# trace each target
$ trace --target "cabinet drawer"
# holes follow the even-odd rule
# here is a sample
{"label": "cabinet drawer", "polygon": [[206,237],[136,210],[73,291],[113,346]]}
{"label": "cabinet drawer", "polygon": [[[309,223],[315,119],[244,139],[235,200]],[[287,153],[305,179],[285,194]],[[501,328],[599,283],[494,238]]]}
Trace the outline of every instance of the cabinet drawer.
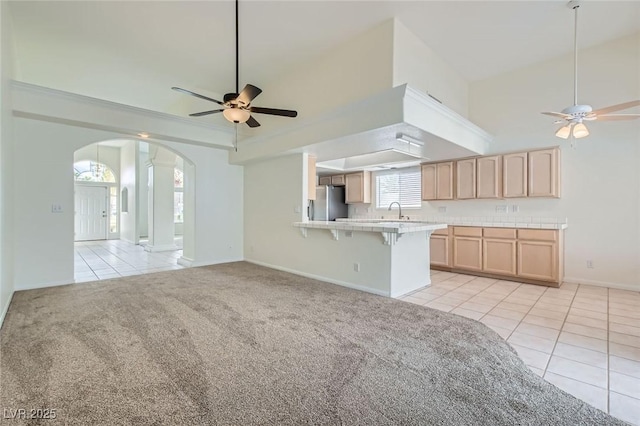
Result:
{"label": "cabinet drawer", "polygon": [[449,234],[449,229],[447,228],[443,229],[440,229],[436,230],[431,234],[434,235],[441,235],[448,236]]}
{"label": "cabinet drawer", "polygon": [[454,227],[454,235],[459,236],[478,237],[482,237],[482,228],[472,227]]}
{"label": "cabinet drawer", "polygon": [[551,241],[555,242],[558,238],[558,231],[554,230],[542,230],[522,229],[518,229],[518,239],[524,240],[545,241]]}
{"label": "cabinet drawer", "polygon": [[487,238],[513,239],[516,240],[516,229],[508,228],[483,228],[483,236]]}

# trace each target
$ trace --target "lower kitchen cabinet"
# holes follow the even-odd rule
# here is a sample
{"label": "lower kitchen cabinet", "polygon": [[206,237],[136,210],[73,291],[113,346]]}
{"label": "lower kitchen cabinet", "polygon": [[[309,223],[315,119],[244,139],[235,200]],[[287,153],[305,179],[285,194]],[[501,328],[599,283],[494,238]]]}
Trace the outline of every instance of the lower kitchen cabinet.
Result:
{"label": "lower kitchen cabinet", "polygon": [[489,273],[515,275],[517,271],[516,264],[516,240],[494,239],[485,239],[483,241],[483,271]]}
{"label": "lower kitchen cabinet", "polygon": [[441,230],[431,235],[430,245],[431,249],[431,264],[434,268],[475,275],[493,277],[558,287],[564,277],[563,264],[563,234],[562,230],[532,229],[461,227],[455,226],[445,230]]}
{"label": "lower kitchen cabinet", "polygon": [[482,271],[482,238],[470,237],[454,236],[454,243],[453,266],[454,268],[477,271]]}
{"label": "lower kitchen cabinet", "polygon": [[450,266],[450,257],[449,253],[450,249],[449,241],[449,237],[445,235],[431,235],[430,240],[430,251],[431,265],[441,266],[446,267]]}

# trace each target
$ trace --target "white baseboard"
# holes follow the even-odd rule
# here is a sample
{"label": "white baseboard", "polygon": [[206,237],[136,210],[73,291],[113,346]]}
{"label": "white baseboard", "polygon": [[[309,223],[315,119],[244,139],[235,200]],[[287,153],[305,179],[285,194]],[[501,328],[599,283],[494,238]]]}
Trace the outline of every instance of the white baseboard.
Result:
{"label": "white baseboard", "polygon": [[2,310],[0,314],[0,330],[2,326],[9,307],[12,300],[12,298],[15,292],[13,291],[12,291],[6,303],[2,308]]}
{"label": "white baseboard", "polygon": [[171,251],[175,251],[179,249],[178,245],[172,244],[168,244],[166,245],[146,245],[144,248],[145,251],[150,252],[158,252]]}
{"label": "white baseboard", "polygon": [[189,268],[187,267],[192,267],[194,263],[193,259],[187,258],[183,256],[182,256],[177,260],[177,264]]}
{"label": "white baseboard", "polygon": [[226,263],[239,262],[245,260],[242,258],[229,258],[227,259],[222,259],[206,261],[192,261],[191,267],[198,267],[207,266]]}
{"label": "white baseboard", "polygon": [[40,283],[23,286],[14,289],[15,291],[24,290],[30,290],[51,287],[65,285],[74,284],[75,280],[72,278],[69,280],[62,280],[43,283]]}
{"label": "white baseboard", "polygon": [[580,278],[569,277],[565,277],[562,282],[581,284],[618,289],[634,291],[640,291],[640,285],[636,285],[621,283],[601,281],[595,280],[591,280]]}
{"label": "white baseboard", "polygon": [[246,262],[282,271],[321,281],[341,286],[366,292],[386,297],[390,297],[389,292],[373,289],[343,281],[320,276],[292,269],[270,264],[267,263],[249,259],[244,259]]}

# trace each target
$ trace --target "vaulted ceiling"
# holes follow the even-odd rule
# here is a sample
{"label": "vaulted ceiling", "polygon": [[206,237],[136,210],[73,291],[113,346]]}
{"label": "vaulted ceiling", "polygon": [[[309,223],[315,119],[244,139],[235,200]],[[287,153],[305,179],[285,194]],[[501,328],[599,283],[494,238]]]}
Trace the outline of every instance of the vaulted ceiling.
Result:
{"label": "vaulted ceiling", "polygon": [[[17,79],[152,109],[168,109],[177,96],[168,87],[176,85],[220,94],[232,91],[234,84],[234,1],[175,2],[153,1],[12,2],[11,9],[17,65]],[[563,1],[514,1],[508,2],[464,1],[246,1],[240,0],[240,80],[262,86],[279,74],[388,19],[396,17],[456,70],[469,81],[479,80],[571,52],[573,45],[573,14]],[[640,31],[640,2],[620,1],[585,1],[580,11],[580,47],[587,47]]]}

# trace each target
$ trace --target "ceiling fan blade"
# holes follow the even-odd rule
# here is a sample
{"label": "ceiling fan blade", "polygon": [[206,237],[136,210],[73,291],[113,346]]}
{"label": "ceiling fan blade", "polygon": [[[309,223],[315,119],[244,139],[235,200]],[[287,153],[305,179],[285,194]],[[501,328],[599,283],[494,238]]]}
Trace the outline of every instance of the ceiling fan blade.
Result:
{"label": "ceiling fan blade", "polygon": [[570,118],[571,116],[567,114],[555,112],[542,112],[542,114],[565,119]]}
{"label": "ceiling fan blade", "polygon": [[265,114],[281,116],[290,117],[297,117],[297,111],[269,108],[255,107],[251,107],[248,109],[252,112]]}
{"label": "ceiling fan blade", "polygon": [[262,91],[262,90],[257,87],[250,84],[247,84],[240,93],[237,98],[238,103],[242,106],[246,106],[250,104],[252,100],[256,98]]}
{"label": "ceiling fan blade", "polygon": [[247,125],[252,128],[261,126],[260,125],[260,123],[251,116],[250,116],[248,120],[246,122]]}
{"label": "ceiling fan blade", "polygon": [[634,100],[636,101],[632,101],[603,108],[593,111],[592,114],[598,115],[607,114],[611,112],[622,110],[630,108],[637,106],[640,106],[640,100]]}
{"label": "ceiling fan blade", "polygon": [[177,87],[172,87],[172,90],[178,91],[192,96],[216,103],[220,105],[224,105],[223,102],[196,93],[188,90]]}
{"label": "ceiling fan blade", "polygon": [[640,118],[640,114],[616,114],[614,115],[601,115],[597,116],[596,121],[610,121],[627,120],[631,120]]}
{"label": "ceiling fan blade", "polygon": [[196,117],[198,117],[213,114],[218,113],[224,111],[224,109],[219,109],[217,110],[206,111],[202,112],[189,114],[189,116]]}

